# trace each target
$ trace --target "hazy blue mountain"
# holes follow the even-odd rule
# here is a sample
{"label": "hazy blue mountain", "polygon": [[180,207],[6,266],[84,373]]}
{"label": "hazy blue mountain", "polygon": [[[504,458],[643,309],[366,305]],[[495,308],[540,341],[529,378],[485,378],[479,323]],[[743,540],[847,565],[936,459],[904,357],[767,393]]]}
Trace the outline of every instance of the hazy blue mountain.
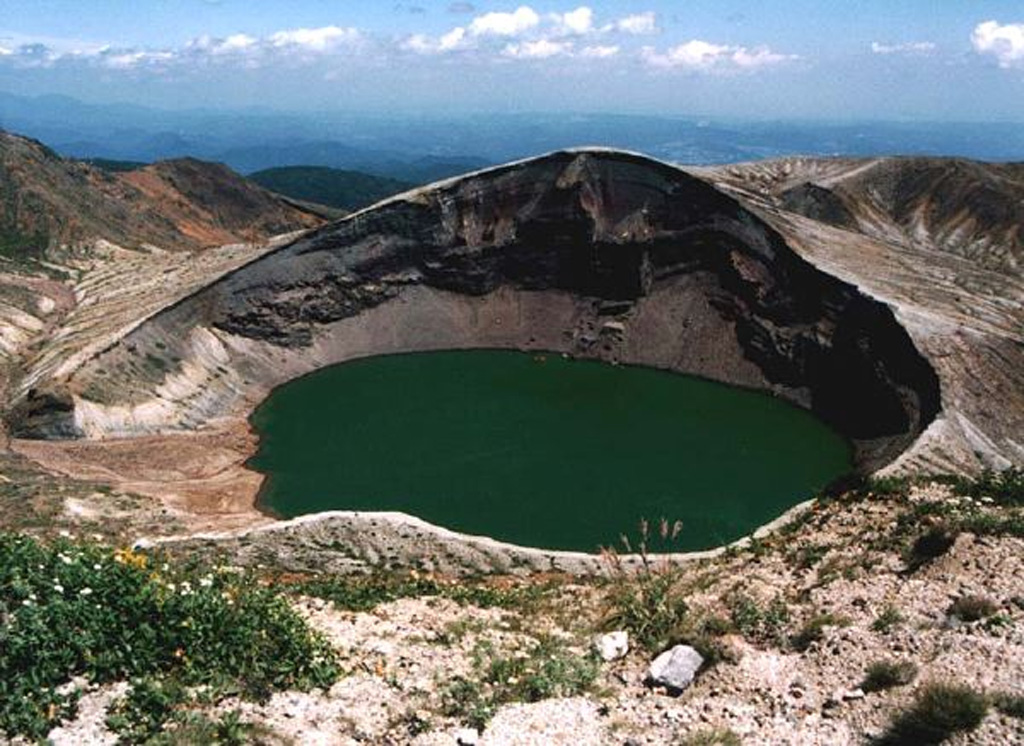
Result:
{"label": "hazy blue mountain", "polygon": [[796,154],[863,156],[888,155],[946,155],[998,161],[1024,160],[1024,127],[1017,123],[995,123],[732,121],[695,118],[592,114],[581,115],[527,114],[436,116],[332,112],[285,113],[264,109],[164,111],[131,105],[91,105],[63,96],[25,97],[0,93],[0,127],[46,141],[61,153],[81,158],[150,161],[187,155],[223,162],[243,173],[284,166],[311,165],[361,171],[417,184],[479,167],[566,147],[597,144],[640,151],[659,158],[691,164],[717,164]]}

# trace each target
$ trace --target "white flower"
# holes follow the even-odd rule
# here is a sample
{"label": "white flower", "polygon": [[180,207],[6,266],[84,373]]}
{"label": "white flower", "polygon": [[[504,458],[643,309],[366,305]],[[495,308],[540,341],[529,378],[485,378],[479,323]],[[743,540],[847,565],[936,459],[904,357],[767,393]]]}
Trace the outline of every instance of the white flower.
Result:
{"label": "white flower", "polygon": [[199,580],[199,585],[206,588],[211,587],[213,583],[213,579],[209,575],[204,577]]}
{"label": "white flower", "polygon": [[65,589],[64,588],[63,586],[58,583],[55,583],[53,587],[56,592],[59,593],[63,593]]}
{"label": "white flower", "polygon": [[93,569],[98,571],[102,569],[102,566],[98,563],[93,565]]}
{"label": "white flower", "polygon": [[60,560],[63,564],[68,565],[72,564],[73,562],[72,558],[62,553],[58,555]]}
{"label": "white flower", "polygon": [[59,532],[59,536],[63,538],[72,538],[72,534],[68,531],[66,530],[62,530]]}
{"label": "white flower", "polygon": [[91,595],[93,592],[92,588],[86,587],[79,591],[79,595],[86,596]]}
{"label": "white flower", "polygon": [[24,599],[22,602],[23,607],[24,606],[30,606],[33,604],[32,600],[28,599]]}

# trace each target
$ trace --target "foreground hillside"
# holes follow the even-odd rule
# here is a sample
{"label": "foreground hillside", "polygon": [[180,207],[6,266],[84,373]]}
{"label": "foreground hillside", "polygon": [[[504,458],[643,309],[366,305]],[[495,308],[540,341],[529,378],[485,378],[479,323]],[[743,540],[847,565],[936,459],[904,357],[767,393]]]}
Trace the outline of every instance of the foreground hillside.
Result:
{"label": "foreground hillside", "polygon": [[[0,725],[9,735],[42,736],[58,744],[133,742],[480,744],[906,744],[1007,744],[1024,739],[1024,614],[1019,577],[1024,568],[1024,483],[1019,472],[977,482],[881,482],[822,501],[789,525],[723,555],[677,567],[657,561],[630,570],[609,553],[596,578],[511,575],[469,580],[398,570],[356,576],[276,572],[270,552],[262,565],[243,571],[215,549],[197,564],[194,548],[156,553],[107,548],[84,538],[99,526],[82,514],[61,516],[67,537],[39,545],[25,539],[0,537],[4,655],[0,655],[0,674],[14,686],[0,693]],[[679,644],[692,646],[703,659],[694,682],[680,693],[647,682],[648,664],[661,651]],[[609,631],[626,631],[629,649],[598,656],[593,641]],[[645,539],[650,549],[670,546],[656,525]]]}

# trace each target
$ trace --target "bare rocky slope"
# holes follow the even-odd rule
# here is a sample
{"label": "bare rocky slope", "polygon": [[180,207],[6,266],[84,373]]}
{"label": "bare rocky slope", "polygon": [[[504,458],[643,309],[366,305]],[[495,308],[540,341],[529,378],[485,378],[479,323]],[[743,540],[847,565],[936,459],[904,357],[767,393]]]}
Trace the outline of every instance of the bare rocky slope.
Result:
{"label": "bare rocky slope", "polygon": [[222,165],[189,159],[161,162],[125,173],[110,173],[81,162],[61,157],[40,143],[0,130],[0,243],[7,253],[40,257],[59,251],[88,253],[94,241],[101,239],[127,249],[149,247],[172,251],[193,250],[227,244],[261,240],[272,235],[313,227],[323,221],[315,214],[298,208],[252,183]]}

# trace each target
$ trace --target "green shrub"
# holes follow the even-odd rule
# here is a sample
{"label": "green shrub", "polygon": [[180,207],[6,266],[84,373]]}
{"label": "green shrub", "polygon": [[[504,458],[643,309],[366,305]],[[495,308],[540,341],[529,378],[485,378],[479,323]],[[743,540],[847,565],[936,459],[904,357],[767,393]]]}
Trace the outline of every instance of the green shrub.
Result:
{"label": "green shrub", "polygon": [[810,569],[820,562],[832,547],[826,544],[820,544],[806,543],[799,546],[788,554],[787,558],[797,569],[804,570]]}
{"label": "green shrub", "polygon": [[794,649],[801,652],[806,651],[813,643],[823,639],[825,628],[831,626],[846,626],[850,623],[847,618],[829,613],[823,613],[810,618],[791,639],[791,644]]}
{"label": "green shrub", "polygon": [[988,711],[989,703],[984,695],[966,686],[934,683],[922,688],[911,707],[895,718],[886,733],[877,742],[893,746],[925,746],[941,743],[957,733],[966,733],[974,730],[980,725]]}
{"label": "green shrub", "polygon": [[877,496],[891,498],[903,498],[907,497],[913,484],[912,480],[905,477],[877,477],[868,479],[866,487],[869,491]]}
{"label": "green shrub", "polygon": [[875,692],[909,684],[917,677],[917,666],[909,661],[877,661],[870,664],[867,669],[861,687],[866,692]]}
{"label": "green shrub", "polygon": [[956,485],[958,493],[976,499],[990,499],[999,505],[1010,507],[1019,507],[1024,506],[1024,469],[1011,467],[1001,471],[986,470],[977,478],[973,480],[967,479],[960,480]]}
{"label": "green shrub", "polygon": [[[628,567],[621,556],[613,549],[605,549],[601,554],[607,570],[605,601],[607,608],[603,621],[603,627],[628,630],[637,643],[651,652],[658,652],[666,647],[685,622],[689,607],[680,588],[681,573],[678,566],[667,561],[654,561],[648,551],[648,524],[643,520],[640,527],[640,537],[638,545],[639,565],[635,568]],[[678,534],[680,523],[671,528],[664,519],[660,525],[659,534],[663,541],[672,541]],[[627,551],[633,551],[629,541],[623,536],[623,543]]]}
{"label": "green shrub", "polygon": [[592,654],[582,656],[572,651],[555,638],[545,637],[530,643],[527,649],[507,653],[498,651],[488,643],[479,644],[474,653],[473,678],[455,677],[442,687],[442,712],[446,715],[459,718],[468,725],[482,730],[499,706],[512,702],[536,702],[544,699],[570,697],[586,692],[591,688],[600,670],[598,662]]}
{"label": "green shrub", "polygon": [[786,643],[786,628],[790,619],[789,609],[785,601],[780,597],[774,598],[767,607],[762,609],[752,598],[743,594],[737,594],[726,600],[730,611],[730,618],[736,630],[748,640],[760,644],[782,646]]}
{"label": "green shrub", "polygon": [[957,522],[957,528],[962,531],[970,532],[979,536],[1012,536],[1024,539],[1024,515],[1018,511],[1008,515],[989,513],[976,513],[965,516]]}
{"label": "green shrub", "polygon": [[885,634],[895,627],[903,623],[905,618],[898,608],[891,604],[887,604],[872,623],[871,628],[873,631]]}
{"label": "green shrub", "polygon": [[[24,536],[0,535],[0,727],[5,734],[39,738],[74,710],[75,694],[58,694],[56,689],[77,675],[98,683],[135,678],[162,682],[160,686],[207,685],[221,691],[261,697],[276,689],[327,686],[339,675],[332,649],[312,632],[284,598],[247,575],[194,566],[169,565],[139,552],[61,540],[49,545]],[[136,698],[160,698],[154,684],[143,684]]]}
{"label": "green shrub", "polygon": [[211,746],[242,746],[246,744],[258,744],[262,746],[290,746],[292,742],[275,735],[271,730],[261,725],[242,721],[237,712],[229,712],[215,719],[198,712],[178,713],[163,731],[146,740],[146,746],[194,746],[198,744],[207,744]]}
{"label": "green shrub", "polygon": [[997,693],[991,697],[993,706],[1001,713],[1007,716],[1019,719],[1024,719],[1024,695],[1019,694],[1001,693]]}
{"label": "green shrub", "polygon": [[904,559],[909,572],[914,572],[943,555],[953,546],[958,532],[945,525],[938,525],[930,528],[917,537],[905,553]]}
{"label": "green shrub", "polygon": [[187,689],[177,680],[148,677],[133,681],[127,694],[113,704],[108,713],[106,724],[113,731],[121,736],[120,740],[124,743],[139,743],[147,741],[162,731],[164,724],[189,703],[190,699]]}
{"label": "green shrub", "polygon": [[965,622],[972,622],[981,620],[992,616],[998,609],[997,605],[989,598],[980,596],[971,595],[961,597],[955,600],[947,610],[948,616],[954,616]]}

